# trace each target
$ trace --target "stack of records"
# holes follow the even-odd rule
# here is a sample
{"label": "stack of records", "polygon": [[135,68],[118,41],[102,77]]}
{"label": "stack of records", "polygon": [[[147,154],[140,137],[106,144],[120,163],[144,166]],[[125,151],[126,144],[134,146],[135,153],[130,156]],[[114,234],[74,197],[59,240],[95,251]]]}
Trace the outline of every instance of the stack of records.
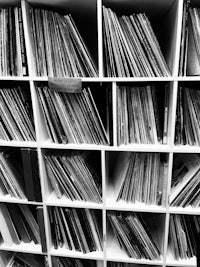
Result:
{"label": "stack of records", "polygon": [[105,63],[106,61],[105,72],[105,76],[123,77],[156,76],[170,76],[170,72],[163,56],[157,39],[154,33],[149,20],[146,14],[134,14],[130,16],[123,16],[118,18],[116,14],[109,8],[103,7],[103,23],[104,45]]}
{"label": "stack of records", "polygon": [[[194,55],[193,57],[194,50],[194,42],[193,38],[192,33],[191,23],[189,15],[189,8],[190,0],[186,0],[184,1],[183,14],[182,26],[181,43],[180,52],[179,71],[179,75],[181,76],[185,76],[186,74],[191,75],[192,75],[192,72],[195,71],[195,65],[192,66],[191,62],[192,63],[196,56]],[[192,46],[193,48],[191,51]],[[188,44],[189,45],[189,49],[188,46]],[[189,44],[188,43],[189,40]]]}
{"label": "stack of records", "polygon": [[0,30],[1,34],[0,41],[0,76],[24,76],[28,75],[27,59],[26,54],[24,35],[22,16],[22,11],[20,7],[11,7],[4,9],[0,9]]}
{"label": "stack of records", "polygon": [[60,247],[63,247],[70,250],[79,251],[83,253],[88,253],[94,251],[102,251],[102,234],[99,229],[99,226],[97,222],[96,215],[93,210],[83,209],[79,209],[54,207],[50,207],[49,212],[51,231],[52,239],[55,250]]}
{"label": "stack of records", "polygon": [[144,203],[148,205],[165,205],[166,198],[166,194],[167,172],[168,172],[167,163],[161,161],[160,154],[158,153],[133,153],[121,152],[118,157],[115,166],[113,176],[115,180],[114,186],[117,198],[116,201],[123,200],[128,203]]}
{"label": "stack of records", "polygon": [[187,206],[198,207],[200,206],[200,157],[196,154],[177,154],[174,158],[173,170],[172,177],[172,181],[170,197],[169,199],[170,205],[174,206],[187,207]]}
{"label": "stack of records", "polygon": [[176,214],[170,216],[169,227],[169,247],[171,252],[176,260],[185,259],[191,258],[197,254],[197,237],[199,233],[200,225],[200,219],[198,216],[186,215],[182,215]]}
{"label": "stack of records", "polygon": [[22,172],[20,172],[20,168],[18,162],[14,162],[18,164],[14,164],[13,160],[9,160],[12,156],[13,152],[10,150],[5,149],[0,151],[0,194],[3,195],[9,195],[9,196],[21,199],[26,199],[25,192],[23,176],[22,177]]}
{"label": "stack of records", "polygon": [[11,246],[14,244],[20,244],[21,242],[28,243],[34,242],[36,244],[41,244],[40,234],[39,230],[39,226],[32,211],[29,207],[28,205],[23,205],[9,204],[1,203],[0,206],[0,222],[1,220],[0,228],[0,232],[4,242],[3,244],[7,246]]}
{"label": "stack of records", "polygon": [[175,135],[175,144],[199,146],[200,144],[200,127],[199,123],[200,119],[200,91],[197,89],[193,89],[186,87],[184,87],[180,86],[178,91],[177,106],[176,116]]}
{"label": "stack of records", "polygon": [[149,218],[145,217],[145,221],[142,215],[137,215],[134,213],[126,214],[120,213],[122,214],[107,214],[112,227],[115,236],[121,248],[126,251],[129,257],[139,259],[143,258],[153,260],[160,260],[160,245],[157,239],[151,234],[151,230],[156,231],[157,224],[156,219],[152,214]]}
{"label": "stack of records", "polygon": [[93,97],[89,88],[84,88],[81,93],[72,93],[56,92],[55,90],[51,90],[45,86],[43,87],[37,87],[39,98],[45,119],[45,124],[50,138],[53,142],[60,143],[74,143],[78,144],[82,143],[89,144],[101,144],[105,145],[109,144],[109,140],[95,103]]}
{"label": "stack of records", "polygon": [[65,16],[59,14],[59,13],[42,9],[30,7],[30,20],[32,43],[35,61],[35,67],[36,75],[41,76],[78,77],[82,77],[86,76],[95,77],[97,76],[97,71],[89,52],[73,20],[70,14]]}
{"label": "stack of records", "polygon": [[[164,133],[161,129],[162,129],[158,102],[157,95],[157,88],[153,85],[148,85],[146,86],[137,86],[133,87],[129,86],[119,86],[118,90],[117,99],[117,131],[118,143],[119,145],[124,144],[136,143],[141,144],[155,144],[165,142],[167,141],[162,141],[167,134],[167,126]],[[168,110],[164,119],[167,122]]]}
{"label": "stack of records", "polygon": [[17,88],[11,88],[13,89],[6,88],[0,89],[0,139],[6,140],[8,141],[12,140],[23,141],[33,141],[36,139],[33,119],[32,114],[32,110],[30,107],[30,103],[24,91],[19,87]]}
{"label": "stack of records", "polygon": [[200,22],[200,8],[190,7],[190,0],[185,0],[184,3],[183,17],[182,28],[181,46],[180,55],[179,74],[183,76],[188,75],[194,76],[195,75],[200,75],[200,30],[199,26]]}
{"label": "stack of records", "polygon": [[101,190],[101,186],[99,177],[97,173],[91,165],[87,161],[86,157],[86,153],[73,153],[67,155],[63,153],[58,153],[51,155],[45,155],[45,160],[48,177],[56,195],[59,198],[61,198],[63,194],[71,200],[90,201],[88,202],[102,203]]}

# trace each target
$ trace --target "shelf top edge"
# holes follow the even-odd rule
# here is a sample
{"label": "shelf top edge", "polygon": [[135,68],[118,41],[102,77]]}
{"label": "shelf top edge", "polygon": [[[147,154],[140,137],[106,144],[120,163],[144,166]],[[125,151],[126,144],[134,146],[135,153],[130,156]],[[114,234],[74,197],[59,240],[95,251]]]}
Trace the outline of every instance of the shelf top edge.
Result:
{"label": "shelf top edge", "polygon": [[[183,77],[177,76],[171,76],[169,77],[77,77],[79,78],[84,82],[162,82],[187,81],[200,81],[200,76],[187,76]],[[25,81],[42,82],[46,82],[48,81],[48,77],[27,76],[20,76],[22,77],[14,76],[0,76],[0,81]],[[67,79],[68,77],[59,77],[60,78]],[[69,76],[70,80],[72,78],[76,79],[76,77],[70,77]]]}

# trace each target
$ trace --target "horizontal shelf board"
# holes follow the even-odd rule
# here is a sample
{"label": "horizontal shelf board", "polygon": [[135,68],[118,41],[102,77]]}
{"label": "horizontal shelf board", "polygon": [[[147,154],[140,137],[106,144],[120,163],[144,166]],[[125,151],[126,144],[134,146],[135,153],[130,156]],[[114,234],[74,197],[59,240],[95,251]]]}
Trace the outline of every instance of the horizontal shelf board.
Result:
{"label": "horizontal shelf board", "polygon": [[0,81],[29,81],[30,79],[30,77],[28,76],[0,76]]}
{"label": "horizontal shelf board", "polygon": [[90,259],[103,260],[104,258],[104,254],[103,252],[95,251],[88,253],[85,254],[81,252],[76,251],[72,251],[64,248],[60,248],[56,249],[52,248],[49,253],[52,256],[54,256],[68,257],[77,258]]}
{"label": "horizontal shelf board", "polygon": [[48,199],[46,201],[46,205],[49,206],[55,206],[68,207],[81,208],[98,209],[102,209],[103,207],[103,203],[101,204],[89,202],[83,201],[72,201],[68,199],[68,198],[64,196],[60,199],[57,198],[54,192],[52,192],[52,193]]}
{"label": "horizontal shelf board", "polygon": [[191,215],[189,214],[194,215],[200,215],[200,207],[198,208],[188,207],[184,208],[180,207],[169,207],[169,213],[174,214],[186,214]]}
{"label": "horizontal shelf board", "polygon": [[16,147],[34,147],[34,148],[38,147],[38,146],[37,142],[21,141],[17,141],[11,140],[13,141],[8,141],[0,140],[0,146]]}
{"label": "horizontal shelf board", "polygon": [[178,80],[181,81],[200,81],[200,76],[186,76],[182,77],[178,77]]}
{"label": "horizontal shelf board", "polygon": [[179,153],[200,153],[200,146],[196,146],[184,145],[174,145],[173,148],[173,152],[176,153],[176,152]]}
{"label": "horizontal shelf board", "polygon": [[139,203],[135,204],[127,203],[126,202],[121,200],[122,201],[114,202],[110,200],[106,201],[105,208],[108,210],[115,210],[130,211],[143,212],[160,213],[166,213],[166,209],[167,208],[156,205],[147,205],[143,203]]}
{"label": "horizontal shelf board", "polygon": [[113,150],[116,151],[127,151],[150,152],[172,152],[172,150],[170,146],[169,145],[155,144],[127,144],[129,145],[125,145],[113,146]]}
{"label": "horizontal shelf board", "polygon": [[40,145],[41,148],[58,149],[67,149],[84,150],[108,150],[109,148],[109,146],[98,145],[94,144],[59,144],[47,142],[44,142],[40,143]]}
{"label": "horizontal shelf board", "polygon": [[114,239],[109,239],[109,242],[107,242],[106,255],[106,259],[109,261],[116,261],[121,262],[119,261],[134,263],[149,264],[154,265],[158,265],[163,264],[163,260],[161,255],[161,260],[157,260],[139,259],[130,258],[119,246]]}
{"label": "horizontal shelf board", "polygon": [[169,266],[185,266],[194,267],[198,266],[196,264],[196,257],[191,258],[186,260],[184,259],[175,260],[171,258],[169,259],[167,256],[166,261],[166,265]]}
{"label": "horizontal shelf board", "polygon": [[30,201],[29,201],[26,199],[19,199],[14,197],[8,196],[10,195],[6,195],[4,196],[0,195],[0,202],[9,203],[24,204],[38,205],[42,205],[42,202]]}
{"label": "horizontal shelf board", "polygon": [[[160,81],[172,81],[177,80],[180,78],[178,77],[174,77],[170,76],[172,77],[126,77],[93,77],[78,77],[84,82],[139,82]],[[30,76],[29,79],[35,81],[48,81],[48,77],[42,77]],[[68,77],[64,77],[62,78],[66,78]],[[199,78],[200,80],[200,77]]]}
{"label": "horizontal shelf board", "polygon": [[[172,81],[170,82],[177,81],[200,81],[200,76],[183,76],[185,77],[177,76],[173,76],[169,77],[122,77],[78,77],[81,78],[83,82],[143,82],[162,81]],[[0,76],[0,80],[4,81],[36,81],[40,82],[48,81],[48,77],[46,76],[41,77],[37,76]],[[67,79],[69,77],[62,77]]]}
{"label": "horizontal shelf board", "polygon": [[41,148],[58,149],[63,149],[92,150],[96,150],[115,151],[133,151],[152,152],[172,152],[172,148],[168,145],[152,144],[132,144],[116,146],[94,145],[96,144],[61,144],[51,143],[47,141],[45,142],[41,142],[40,145]]}
{"label": "horizontal shelf board", "polygon": [[8,251],[19,252],[29,253],[38,254],[46,254],[41,251],[41,245],[39,244],[34,244],[34,242],[28,243],[23,243],[23,242],[18,245],[14,244],[11,246],[7,246],[3,244],[0,245],[0,250],[4,250]]}

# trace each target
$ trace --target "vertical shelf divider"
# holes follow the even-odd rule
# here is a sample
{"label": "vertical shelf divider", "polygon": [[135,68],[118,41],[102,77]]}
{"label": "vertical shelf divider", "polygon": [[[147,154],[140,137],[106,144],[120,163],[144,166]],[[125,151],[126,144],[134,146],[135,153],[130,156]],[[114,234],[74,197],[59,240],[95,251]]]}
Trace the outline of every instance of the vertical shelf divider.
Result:
{"label": "vertical shelf divider", "polygon": [[42,165],[42,160],[43,160],[41,148],[38,147],[38,155],[39,165],[39,169],[41,180],[41,188],[43,199],[43,206],[44,218],[45,234],[46,238],[47,254],[48,259],[49,267],[52,267],[50,252],[51,247],[50,242],[50,238],[51,234],[49,225],[48,212],[48,208],[46,204],[45,195],[45,187],[43,173],[42,167],[44,167],[43,163]]}

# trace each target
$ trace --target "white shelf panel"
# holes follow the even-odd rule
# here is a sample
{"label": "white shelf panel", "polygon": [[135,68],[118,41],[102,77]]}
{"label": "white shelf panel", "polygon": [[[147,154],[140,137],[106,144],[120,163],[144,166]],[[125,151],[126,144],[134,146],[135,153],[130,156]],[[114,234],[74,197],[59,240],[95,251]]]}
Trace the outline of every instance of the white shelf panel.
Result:
{"label": "white shelf panel", "polygon": [[194,208],[190,206],[189,208],[189,206],[184,208],[182,207],[169,207],[169,213],[174,214],[181,214],[196,215],[200,215],[200,207],[198,208]]}
{"label": "white shelf panel", "polygon": [[0,140],[0,146],[16,147],[30,147],[37,148],[38,146],[37,142],[21,141],[14,141],[16,140],[8,141]]}
{"label": "white shelf panel", "polygon": [[4,196],[0,195],[0,202],[9,203],[25,204],[38,205],[43,205],[43,203],[41,202],[30,201],[27,199],[20,199],[13,197],[9,196],[11,195],[6,195]]}
{"label": "white shelf panel", "polygon": [[[172,81],[177,80],[180,78],[178,77],[174,77],[170,76],[172,77],[94,77],[96,78],[88,77],[80,77],[83,83],[84,82],[151,82],[156,81],[154,82],[167,81],[165,82],[169,81],[174,82]],[[29,76],[30,81],[31,80],[40,82],[41,81],[48,81],[48,77],[46,76],[41,77],[35,76]],[[69,77],[62,77],[67,79]]]}
{"label": "white shelf panel", "polygon": [[[78,77],[81,78],[82,82],[155,82],[162,82],[187,81],[200,81],[200,76],[173,76],[169,77],[121,77]],[[37,76],[0,76],[0,81],[27,81],[44,82],[48,82],[48,77],[46,76],[41,76],[43,77]],[[69,77],[62,77],[67,79]]]}
{"label": "white shelf panel", "polygon": [[117,210],[126,211],[143,212],[160,213],[166,213],[166,208],[161,206],[155,205],[147,205],[144,203],[128,203],[122,200],[121,200],[117,202],[112,201],[114,200],[108,199],[107,198],[105,206],[106,210]]}
{"label": "white shelf panel", "polygon": [[200,153],[200,146],[196,146],[184,145],[174,145],[173,148],[173,152],[176,153]]}
{"label": "white shelf panel", "polygon": [[181,81],[200,81],[200,76],[185,76],[181,77],[182,76],[178,77],[178,80]]}
{"label": "white shelf panel", "polygon": [[16,252],[32,253],[35,254],[44,254],[41,250],[41,245],[39,244],[34,244],[33,240],[31,243],[23,243],[23,242],[18,245],[14,244],[12,246],[8,246],[4,245],[5,244],[0,245],[0,250],[4,250]]}
{"label": "white shelf panel", "polygon": [[98,151],[104,150],[108,150],[109,148],[109,146],[98,145],[92,144],[61,144],[51,143],[47,141],[48,142],[41,142],[40,145],[41,148],[54,149],[68,149],[73,150],[71,149],[78,150],[100,150]]}
{"label": "white shelf panel", "polygon": [[75,258],[92,259],[95,260],[102,260],[104,259],[104,255],[103,252],[94,251],[89,253],[87,253],[85,254],[81,252],[68,250],[64,248],[60,248],[58,249],[51,249],[50,254],[52,256],[70,257]]}
{"label": "white shelf panel", "polygon": [[47,141],[43,142],[41,142],[40,145],[41,148],[54,149],[66,149],[85,150],[95,150],[114,151],[129,151],[148,152],[164,152],[168,153],[173,151],[171,147],[169,145],[165,145],[157,144],[158,145],[150,144],[134,144],[115,146],[96,145],[94,144],[60,144],[54,143]]}
{"label": "white shelf panel", "polygon": [[196,257],[192,257],[194,258],[186,259],[187,260],[183,259],[175,260],[171,258],[172,259],[167,258],[166,261],[166,265],[169,266],[185,266],[194,267],[198,266],[196,264]]}
{"label": "white shelf panel", "polygon": [[172,152],[172,148],[168,145],[156,144],[129,144],[127,145],[123,145],[115,146],[113,147],[115,151],[130,151],[147,152]]}
{"label": "white shelf panel", "polygon": [[72,201],[65,196],[61,196],[63,197],[60,199],[57,198],[54,192],[52,192],[52,193],[46,201],[46,205],[51,206],[69,207],[78,208],[98,209],[102,209],[103,207],[103,203],[101,204],[89,202],[81,201]]}
{"label": "white shelf panel", "polygon": [[30,77],[28,76],[0,76],[0,81],[29,81],[30,79]]}
{"label": "white shelf panel", "polygon": [[[200,81],[200,76],[173,76],[169,77],[121,77],[93,77],[95,78],[89,77],[78,77],[81,78],[82,82],[155,82],[164,82],[185,81]],[[48,77],[46,76],[41,77],[39,76],[0,76],[0,80],[5,81],[27,81],[44,82],[48,82]],[[69,77],[62,77],[67,79]]]}

